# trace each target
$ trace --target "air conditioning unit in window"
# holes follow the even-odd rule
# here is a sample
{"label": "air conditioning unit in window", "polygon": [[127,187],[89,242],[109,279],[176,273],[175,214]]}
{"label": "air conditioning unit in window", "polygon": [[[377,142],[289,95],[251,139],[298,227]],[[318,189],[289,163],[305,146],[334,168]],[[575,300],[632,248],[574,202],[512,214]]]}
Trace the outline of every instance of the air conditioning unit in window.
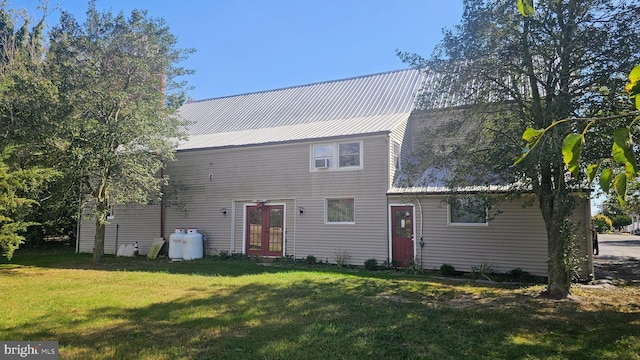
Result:
{"label": "air conditioning unit in window", "polygon": [[321,158],[323,159],[315,159],[315,168],[320,169],[325,169],[329,167],[329,159],[325,158]]}

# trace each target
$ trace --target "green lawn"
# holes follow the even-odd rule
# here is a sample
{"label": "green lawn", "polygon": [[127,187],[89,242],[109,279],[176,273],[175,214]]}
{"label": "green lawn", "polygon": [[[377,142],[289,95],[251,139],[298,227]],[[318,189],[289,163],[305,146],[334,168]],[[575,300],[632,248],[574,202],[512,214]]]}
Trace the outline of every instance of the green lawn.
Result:
{"label": "green lawn", "polygon": [[348,270],[335,267],[276,264],[266,266],[247,261],[223,261],[210,258],[176,264],[163,260],[107,258],[103,263],[93,264],[90,255],[53,252],[39,254],[18,252],[11,263],[0,262],[0,340],[56,340],[60,342],[60,359],[463,359],[640,359],[640,287],[626,287],[602,289],[576,286],[572,300],[552,301],[538,296],[544,286],[520,286],[478,283],[383,271]]}

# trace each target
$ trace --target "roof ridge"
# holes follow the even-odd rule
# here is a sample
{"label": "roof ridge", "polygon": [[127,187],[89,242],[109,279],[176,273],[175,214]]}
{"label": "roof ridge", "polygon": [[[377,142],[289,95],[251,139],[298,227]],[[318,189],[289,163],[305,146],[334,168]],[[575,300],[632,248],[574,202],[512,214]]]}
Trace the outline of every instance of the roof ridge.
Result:
{"label": "roof ridge", "polygon": [[229,95],[204,99],[188,101],[186,104],[200,103],[209,101],[243,96],[265,93],[281,91],[292,89],[325,84],[340,82],[344,81],[348,81],[370,77],[385,75],[393,73],[409,71],[420,71],[420,69],[409,67],[410,68],[399,69],[375,73],[331,80],[321,81],[304,84],[296,85],[289,86],[280,88],[270,89],[263,90],[237,94],[233,95]]}

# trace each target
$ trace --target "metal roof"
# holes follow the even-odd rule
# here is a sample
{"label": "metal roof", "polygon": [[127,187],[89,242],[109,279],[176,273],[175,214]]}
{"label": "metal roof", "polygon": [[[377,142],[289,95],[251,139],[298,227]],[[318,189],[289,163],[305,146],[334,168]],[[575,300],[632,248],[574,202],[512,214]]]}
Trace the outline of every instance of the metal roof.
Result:
{"label": "metal roof", "polygon": [[390,130],[408,118],[415,105],[419,90],[423,84],[424,74],[416,68],[280,89],[198,101],[185,104],[179,110],[180,116],[188,122],[189,140],[178,145],[180,150],[270,143],[329,137],[376,133]]}

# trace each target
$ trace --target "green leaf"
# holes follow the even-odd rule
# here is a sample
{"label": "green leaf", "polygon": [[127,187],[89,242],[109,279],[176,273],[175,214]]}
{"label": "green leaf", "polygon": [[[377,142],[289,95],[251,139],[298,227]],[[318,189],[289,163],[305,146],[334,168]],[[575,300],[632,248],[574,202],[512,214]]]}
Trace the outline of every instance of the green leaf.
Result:
{"label": "green leaf", "polygon": [[638,110],[640,110],[640,65],[636,65],[629,75],[629,82],[624,89],[629,93],[631,99],[635,101],[635,105]]}
{"label": "green leaf", "polygon": [[605,193],[608,193],[611,185],[612,181],[613,170],[610,168],[608,168],[603,170],[600,176],[599,183],[600,186]]}
{"label": "green leaf", "polygon": [[587,167],[587,172],[586,170],[587,175],[588,183],[591,184],[595,178],[595,176],[596,176],[600,166],[600,164],[592,164]]}
{"label": "green leaf", "polygon": [[537,143],[546,130],[542,129],[527,128],[522,135],[522,139],[528,143],[523,150],[521,156],[514,161],[514,165],[516,165],[523,161]]}
{"label": "green leaf", "polygon": [[635,156],[632,149],[632,141],[631,134],[628,128],[620,128],[615,130],[614,135],[614,142],[612,146],[612,155],[615,161],[621,164],[624,164],[625,172],[630,176],[636,175],[638,171]]}
{"label": "green leaf", "polygon": [[632,70],[629,75],[629,79],[631,83],[635,83],[639,81],[640,81],[640,65],[636,65]]}
{"label": "green leaf", "polygon": [[562,147],[563,159],[567,167],[574,177],[578,176],[579,170],[579,161],[580,155],[584,145],[584,137],[580,134],[571,133],[566,136],[563,142]]}
{"label": "green leaf", "polygon": [[622,173],[620,174],[619,174],[615,177],[614,184],[617,195],[618,200],[621,206],[624,206],[625,201],[626,197],[627,185],[627,178],[626,174]]}
{"label": "green leaf", "polygon": [[527,128],[524,132],[521,138],[529,143],[537,141],[544,133],[545,131],[546,130],[542,129]]}
{"label": "green leaf", "polygon": [[533,15],[535,10],[534,7],[534,0],[518,0],[517,3],[519,12],[524,16],[526,17],[531,16]]}

